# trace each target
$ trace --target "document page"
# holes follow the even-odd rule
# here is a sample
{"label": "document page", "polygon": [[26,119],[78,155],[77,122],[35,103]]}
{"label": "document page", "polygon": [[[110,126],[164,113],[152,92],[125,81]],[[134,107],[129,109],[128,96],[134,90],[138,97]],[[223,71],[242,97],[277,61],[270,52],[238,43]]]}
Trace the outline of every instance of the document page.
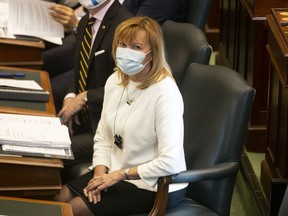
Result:
{"label": "document page", "polygon": [[61,125],[61,120],[57,117],[36,116],[28,115],[12,114],[8,114],[2,113],[0,115],[0,122],[9,123],[15,124],[15,125],[23,123],[31,125],[32,124],[36,126],[34,127],[42,127],[46,125],[49,125],[57,127],[57,126]]}
{"label": "document page", "polygon": [[15,39],[15,36],[13,34],[9,34],[7,29],[8,25],[8,12],[9,14],[8,0],[0,0],[0,38],[11,38]]}
{"label": "document page", "polygon": [[37,1],[33,0],[9,0],[9,12],[8,33],[16,35],[25,35],[39,37],[57,37],[64,38],[64,29],[63,25],[53,20],[49,14],[49,6],[56,3],[47,2],[38,0]]}
{"label": "document page", "polygon": [[71,143],[67,126],[62,125],[56,126],[58,127],[47,125],[37,125],[26,123],[21,123],[15,124],[11,122],[0,122],[0,144],[15,145],[27,146],[38,147],[46,147],[61,148],[65,147],[68,148],[71,144]]}
{"label": "document page", "polygon": [[50,147],[61,148],[65,147],[68,148],[71,144],[68,128],[67,126],[61,124],[60,118],[54,117],[47,117],[26,115],[10,114],[0,114],[0,144],[16,145],[38,147]]}
{"label": "document page", "polygon": [[[0,87],[10,87],[23,89],[38,90],[43,90],[43,89],[38,83],[33,80],[16,80],[12,79],[0,78]],[[1,77],[1,72],[0,75]]]}
{"label": "document page", "polygon": [[60,118],[56,117],[36,116],[29,115],[11,114],[0,113],[0,156],[20,156],[24,155],[29,156],[57,158],[68,159],[74,159],[74,157],[71,148],[71,141],[69,135],[68,128],[64,125],[62,125]]}
{"label": "document page", "polygon": [[31,153],[32,155],[36,153],[42,154],[47,157],[50,157],[57,156],[60,158],[68,158],[73,159],[73,155],[71,151],[71,148],[62,148],[64,149],[56,148],[50,148],[32,147],[26,146],[8,145],[2,145],[3,152],[4,151],[14,152],[27,153]]}
{"label": "document page", "polygon": [[8,17],[8,0],[0,0],[0,27],[7,27]]}

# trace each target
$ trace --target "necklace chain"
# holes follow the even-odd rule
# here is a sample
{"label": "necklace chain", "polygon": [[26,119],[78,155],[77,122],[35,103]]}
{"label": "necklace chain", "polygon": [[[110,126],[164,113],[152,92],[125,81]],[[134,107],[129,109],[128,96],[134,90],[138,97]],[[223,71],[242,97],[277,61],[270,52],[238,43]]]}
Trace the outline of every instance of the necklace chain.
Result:
{"label": "necklace chain", "polygon": [[[127,104],[130,105],[135,101],[134,96],[133,98],[133,94],[131,98],[129,96],[129,87],[127,84],[126,88],[127,87],[126,91],[127,99]],[[141,89],[139,89],[136,96],[138,97],[140,90]]]}
{"label": "necklace chain", "polygon": [[[129,99],[128,94],[128,87],[127,85],[123,90],[121,94],[121,95],[117,108],[114,120],[114,126],[113,124],[114,134],[114,144],[116,144],[118,148],[123,149],[123,139],[121,135],[117,134],[116,133],[116,125],[118,114],[119,109],[120,107],[124,92],[126,88],[127,87],[127,99],[126,103],[130,106],[132,104],[132,105],[128,113],[127,117],[122,126],[121,134],[123,134],[123,130],[126,123],[131,113],[134,106],[134,104],[133,102],[136,100],[133,98]],[[139,88],[139,90],[136,97],[138,97],[140,93],[141,90]]]}

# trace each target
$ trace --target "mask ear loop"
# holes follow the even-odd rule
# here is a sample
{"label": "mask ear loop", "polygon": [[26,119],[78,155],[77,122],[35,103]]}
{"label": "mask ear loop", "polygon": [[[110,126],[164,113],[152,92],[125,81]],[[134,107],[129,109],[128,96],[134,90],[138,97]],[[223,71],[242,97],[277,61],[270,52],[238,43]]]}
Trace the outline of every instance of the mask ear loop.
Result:
{"label": "mask ear loop", "polygon": [[[152,57],[150,57],[150,58],[144,65],[143,70],[149,62],[152,62]],[[148,51],[146,54],[145,52],[145,57],[150,53],[153,51],[152,50]],[[145,59],[144,58],[144,60],[145,60]],[[142,63],[142,65],[143,65],[143,64]]]}
{"label": "mask ear loop", "polygon": [[152,63],[152,59],[148,60],[144,65],[142,63],[143,67],[142,71],[146,66],[146,65],[150,63],[151,61]]}
{"label": "mask ear loop", "polygon": [[151,52],[153,51],[151,50],[149,51],[146,53],[145,52],[145,56],[146,56]]}

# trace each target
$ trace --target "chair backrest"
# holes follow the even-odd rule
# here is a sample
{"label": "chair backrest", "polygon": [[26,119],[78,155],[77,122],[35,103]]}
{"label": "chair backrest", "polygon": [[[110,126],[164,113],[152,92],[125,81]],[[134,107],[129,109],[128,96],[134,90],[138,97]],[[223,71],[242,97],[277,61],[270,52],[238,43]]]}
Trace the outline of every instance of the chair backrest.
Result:
{"label": "chair backrest", "polygon": [[[193,63],[189,66],[182,84],[180,87],[184,102],[184,145],[187,165],[187,169],[197,169],[211,166],[223,162],[236,162],[240,163],[240,158],[246,134],[249,117],[255,90],[248,85],[241,75],[228,67],[217,65],[202,65]],[[202,182],[190,184],[187,191],[187,196],[217,212],[220,215],[229,215],[231,200],[237,171],[232,175],[224,179],[218,179]]]}
{"label": "chair backrest", "polygon": [[201,29],[203,30],[207,21],[210,11],[212,4],[212,0],[188,0],[188,8],[186,20],[187,23],[191,23],[197,26]]}
{"label": "chair backrest", "polygon": [[179,23],[171,21],[166,21],[162,26],[164,40],[166,48],[168,62],[172,70],[175,79],[178,85],[180,85],[183,79],[185,73],[190,63],[209,64],[210,58],[212,52],[212,48],[207,41],[206,36],[203,31],[196,26],[192,24],[188,23]]}
{"label": "chair backrest", "polygon": [[288,213],[288,186],[286,186],[286,190],[285,191],[284,196],[281,203],[278,216],[286,216]]}

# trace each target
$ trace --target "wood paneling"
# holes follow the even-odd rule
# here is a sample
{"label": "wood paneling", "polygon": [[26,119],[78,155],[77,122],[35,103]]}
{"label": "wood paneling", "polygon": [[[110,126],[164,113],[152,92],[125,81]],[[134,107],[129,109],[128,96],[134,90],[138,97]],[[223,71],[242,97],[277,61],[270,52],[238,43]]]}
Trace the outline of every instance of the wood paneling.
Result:
{"label": "wood paneling", "polygon": [[[261,165],[261,182],[267,197],[270,197],[271,185],[272,179],[279,179],[288,178],[288,100],[288,55],[288,42],[287,27],[280,26],[280,22],[283,16],[279,14],[284,11],[288,13],[288,9],[275,9],[267,18],[270,29],[269,34],[269,39],[267,47],[270,59],[269,75],[269,86],[268,115],[267,138],[267,146],[265,154],[265,159]],[[288,19],[288,16],[284,17]]]}
{"label": "wood paneling", "polygon": [[207,39],[209,43],[212,47],[214,51],[217,51],[219,48],[219,42],[220,24],[220,0],[213,0],[210,12],[205,28],[205,33],[207,37]]}
{"label": "wood paneling", "polygon": [[264,152],[267,144],[266,134],[267,130],[267,102],[268,80],[268,62],[269,58],[267,53],[266,46],[268,39],[268,29],[265,17],[259,18],[254,13],[256,6],[252,7],[251,3],[246,0],[221,0],[221,16],[220,35],[219,54],[217,57],[217,64],[223,64],[232,68],[242,74],[249,84],[256,89],[256,96],[253,104],[246,144],[247,151]]}

